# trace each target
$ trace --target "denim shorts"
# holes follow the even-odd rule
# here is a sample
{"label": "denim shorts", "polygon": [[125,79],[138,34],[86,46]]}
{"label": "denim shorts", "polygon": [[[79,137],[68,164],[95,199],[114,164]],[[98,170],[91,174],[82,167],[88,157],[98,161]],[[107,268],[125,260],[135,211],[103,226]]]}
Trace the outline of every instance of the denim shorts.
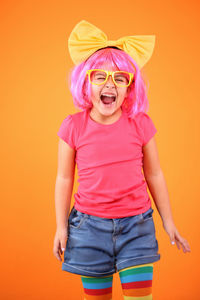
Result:
{"label": "denim shorts", "polygon": [[85,276],[98,277],[111,275],[121,270],[122,269],[137,265],[155,262],[160,260],[160,255],[158,252],[158,243],[155,234],[155,228],[152,214],[154,210],[150,207],[146,212],[134,216],[119,218],[102,218],[77,211],[74,206],[73,206],[68,219],[68,236],[64,253],[64,260],[62,263],[62,270],[68,272]]}

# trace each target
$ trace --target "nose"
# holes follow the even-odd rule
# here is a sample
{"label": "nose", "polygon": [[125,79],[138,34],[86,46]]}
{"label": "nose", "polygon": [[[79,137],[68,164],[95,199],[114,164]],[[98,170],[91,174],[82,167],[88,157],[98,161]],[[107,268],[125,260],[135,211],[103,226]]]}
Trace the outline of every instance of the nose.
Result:
{"label": "nose", "polygon": [[106,82],[106,86],[111,86],[109,85],[113,86],[111,85],[115,86],[115,83],[114,83],[111,75],[109,75],[107,81]]}

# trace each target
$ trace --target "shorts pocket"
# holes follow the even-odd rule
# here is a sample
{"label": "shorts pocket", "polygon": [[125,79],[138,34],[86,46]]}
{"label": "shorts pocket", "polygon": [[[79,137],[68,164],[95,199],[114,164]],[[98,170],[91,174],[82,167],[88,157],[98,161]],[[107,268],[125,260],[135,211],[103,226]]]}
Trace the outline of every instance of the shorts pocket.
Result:
{"label": "shorts pocket", "polygon": [[70,228],[79,229],[84,222],[87,218],[88,216],[86,214],[78,212],[74,209],[73,209],[70,214],[68,222],[68,224]]}

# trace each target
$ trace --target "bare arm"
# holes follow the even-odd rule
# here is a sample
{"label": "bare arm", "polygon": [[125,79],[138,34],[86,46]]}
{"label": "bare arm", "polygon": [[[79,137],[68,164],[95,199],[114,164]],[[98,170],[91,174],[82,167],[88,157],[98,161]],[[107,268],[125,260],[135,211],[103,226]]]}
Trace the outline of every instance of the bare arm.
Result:
{"label": "bare arm", "polygon": [[155,139],[154,137],[144,146],[143,147],[143,169],[146,182],[153,198],[154,202],[163,222],[172,221],[173,221],[173,219],[167,187],[163,172],[160,166],[159,157]]}
{"label": "bare arm", "polygon": [[68,220],[70,207],[71,199],[73,188],[74,181],[75,161],[75,150],[69,146],[66,142],[59,138],[58,153],[58,165],[56,181],[55,188],[55,203],[56,219],[57,227],[55,236],[54,241],[53,252],[56,257],[59,261],[62,261],[61,255],[65,249],[66,243],[68,236],[67,230],[68,226]]}
{"label": "bare arm", "polygon": [[67,226],[69,212],[74,182],[75,162],[75,150],[70,147],[69,145],[59,138],[58,153],[58,165],[56,181],[55,188],[55,202],[56,218],[57,228],[62,228]]}
{"label": "bare arm", "polygon": [[171,243],[177,245],[178,249],[183,248],[184,253],[191,251],[187,240],[182,237],[179,233],[174,223],[171,208],[167,186],[165,180],[164,175],[161,169],[159,159],[155,138],[153,137],[143,148],[143,168],[145,179],[158,211],[160,215],[163,222],[163,226],[170,238]]}

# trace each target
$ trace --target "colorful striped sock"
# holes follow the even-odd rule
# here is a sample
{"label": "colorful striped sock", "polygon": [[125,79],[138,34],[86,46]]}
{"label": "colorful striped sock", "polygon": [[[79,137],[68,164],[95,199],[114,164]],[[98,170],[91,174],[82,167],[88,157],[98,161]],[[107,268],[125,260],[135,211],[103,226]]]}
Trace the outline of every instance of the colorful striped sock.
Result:
{"label": "colorful striped sock", "polygon": [[83,284],[84,292],[84,300],[111,300],[112,298],[112,289],[113,275],[102,277],[94,277],[82,276],[81,274],[81,279]]}
{"label": "colorful striped sock", "polygon": [[153,265],[152,263],[150,264],[144,264],[131,267],[127,268],[125,268],[119,271],[120,281],[121,281],[124,300],[152,300],[152,289],[153,269]]}

